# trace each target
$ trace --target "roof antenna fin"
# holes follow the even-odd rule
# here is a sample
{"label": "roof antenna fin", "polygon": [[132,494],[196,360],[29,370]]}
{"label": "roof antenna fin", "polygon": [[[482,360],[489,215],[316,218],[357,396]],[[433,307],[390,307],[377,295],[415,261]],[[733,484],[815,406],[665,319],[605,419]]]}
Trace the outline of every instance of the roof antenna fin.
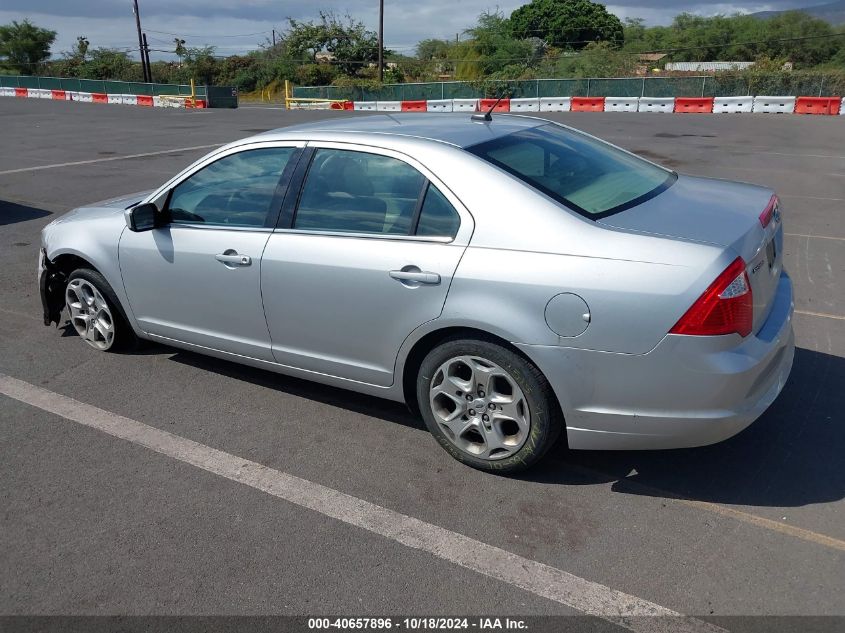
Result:
{"label": "roof antenna fin", "polygon": [[478,113],[472,115],[470,119],[474,121],[491,122],[492,120],[491,114],[501,101],[504,97],[504,92],[502,94],[495,102],[486,112],[482,114]]}

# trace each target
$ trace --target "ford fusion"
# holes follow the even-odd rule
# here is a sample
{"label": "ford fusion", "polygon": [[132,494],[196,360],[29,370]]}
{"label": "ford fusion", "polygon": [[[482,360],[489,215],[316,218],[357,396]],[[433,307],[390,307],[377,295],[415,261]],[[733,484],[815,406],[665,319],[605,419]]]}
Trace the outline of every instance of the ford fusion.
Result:
{"label": "ford fusion", "polygon": [[46,325],[68,321],[90,347],[104,352],[134,346],[141,338],[404,403],[420,414],[437,442],[457,460],[480,469],[511,473],[534,464],[562,436],[570,449],[651,449],[701,446],[726,439],[753,423],[777,397],[789,375],[794,355],[792,286],[782,265],[783,233],[780,203],[771,190],[753,185],[681,175],[569,127],[532,117],[399,114],[335,119],[271,131],[227,145],[199,160],[154,191],[78,208],[52,222],[43,231],[38,273]]}

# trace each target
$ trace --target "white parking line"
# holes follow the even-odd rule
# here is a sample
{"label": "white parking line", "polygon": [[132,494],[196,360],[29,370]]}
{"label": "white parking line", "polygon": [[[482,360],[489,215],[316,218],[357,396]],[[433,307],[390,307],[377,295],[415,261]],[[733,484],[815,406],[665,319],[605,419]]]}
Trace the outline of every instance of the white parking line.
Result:
{"label": "white parking line", "polygon": [[[649,633],[668,631],[721,633],[725,630],[698,619],[687,617],[659,605],[582,578],[559,569],[515,554],[438,526],[391,510],[321,485],[256,463],[87,404],[0,373],[0,394],[151,450],[351,525],[380,535],[405,546],[426,552],[444,560],[636,632]],[[666,616],[675,616],[668,622]]]}
{"label": "white parking line", "polygon": [[845,320],[845,316],[832,314],[809,311],[799,310],[797,309],[793,311],[797,314],[837,320]]}
{"label": "white parking line", "polygon": [[220,147],[224,143],[216,143],[205,145],[177,148],[167,150],[101,158],[61,163],[36,166],[0,171],[0,175],[4,175],[66,167],[99,163],[154,156],[169,154],[184,151],[190,151]]}

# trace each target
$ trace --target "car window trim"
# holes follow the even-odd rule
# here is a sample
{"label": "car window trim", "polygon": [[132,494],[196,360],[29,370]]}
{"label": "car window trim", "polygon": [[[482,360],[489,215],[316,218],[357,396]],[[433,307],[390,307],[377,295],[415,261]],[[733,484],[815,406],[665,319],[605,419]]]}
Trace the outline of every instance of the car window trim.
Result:
{"label": "car window trim", "polygon": [[303,190],[306,177],[314,158],[316,152],[313,147],[303,147],[293,172],[287,185],[276,222],[272,228],[277,229],[291,228],[295,220],[295,215]]}
{"label": "car window trim", "polygon": [[[203,227],[224,230],[245,230],[263,232],[272,231],[282,210],[282,205],[293,173],[300,160],[305,148],[297,146],[280,145],[264,147],[248,147],[241,151],[228,153],[205,164],[169,188],[162,212],[166,214],[167,224],[171,226],[186,227]],[[293,152],[279,176],[271,200],[270,205],[261,226],[230,226],[218,223],[183,222],[175,221],[171,218],[170,205],[175,189],[197,174],[220,161],[239,154],[266,149],[284,149],[292,147]]]}
{"label": "car window trim", "polygon": [[[295,234],[349,238],[384,239],[400,239],[405,241],[451,244],[466,247],[469,243],[475,227],[475,220],[472,213],[458,196],[430,168],[413,157],[399,150],[361,142],[338,141],[323,139],[309,139],[304,141],[305,150],[330,149],[345,149],[391,157],[403,161],[421,173],[425,179],[440,190],[459,215],[459,229],[454,237],[389,235],[385,234],[312,231],[292,228],[293,217],[287,223],[284,209],[279,223],[273,232]],[[309,164],[313,157],[305,154],[300,162],[300,168],[305,163]],[[295,196],[296,205],[302,192],[304,177]]]}
{"label": "car window trim", "polygon": [[409,229],[409,235],[416,236],[421,213],[430,185],[430,181],[426,178],[424,181],[420,191],[412,217],[412,220]]}
{"label": "car window trim", "polygon": [[[281,223],[276,227],[286,231],[307,234],[313,234],[341,236],[361,236],[386,237],[415,238],[416,228],[430,181],[426,175],[413,165],[399,158],[375,151],[367,151],[359,149],[353,149],[313,146],[309,146],[305,149],[311,152],[307,160],[307,165],[302,172],[301,180],[298,184],[298,191],[289,222]],[[408,231],[403,234],[372,233],[340,231],[330,231],[315,229],[295,229],[296,217],[304,188],[306,182],[316,154],[321,149],[326,150],[347,151],[384,157],[400,161],[418,173],[423,180],[417,198]],[[455,239],[449,236],[449,243]],[[427,238],[421,241],[432,241]]]}

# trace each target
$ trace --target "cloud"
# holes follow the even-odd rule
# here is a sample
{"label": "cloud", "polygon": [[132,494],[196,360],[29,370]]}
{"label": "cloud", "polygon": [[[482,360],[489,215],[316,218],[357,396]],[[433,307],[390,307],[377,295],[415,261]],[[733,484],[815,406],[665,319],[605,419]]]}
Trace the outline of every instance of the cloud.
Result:
{"label": "cloud", "polygon": [[[139,0],[142,23],[152,47],[172,52],[174,38],[177,34],[187,41],[188,46],[215,46],[220,54],[242,53],[256,48],[270,38],[272,28],[284,30],[288,17],[303,20],[314,19],[321,8],[339,13],[349,13],[374,30],[377,25],[377,3],[373,0],[325,0],[315,3],[284,0]],[[38,25],[58,31],[57,40],[53,47],[54,56],[71,49],[78,35],[87,35],[92,47],[138,48],[132,4],[127,0],[3,0],[0,23],[29,18]],[[452,39],[473,24],[480,13],[498,8],[507,14],[525,2],[498,0],[387,0],[385,10],[385,38],[387,47],[410,54],[417,41],[431,37]],[[668,24],[676,14],[685,11],[705,15],[785,9],[808,3],[791,0],[781,0],[723,3],[694,0],[612,0],[607,9],[622,17],[641,17],[649,24]],[[169,58],[170,53],[156,52],[154,58]]]}

